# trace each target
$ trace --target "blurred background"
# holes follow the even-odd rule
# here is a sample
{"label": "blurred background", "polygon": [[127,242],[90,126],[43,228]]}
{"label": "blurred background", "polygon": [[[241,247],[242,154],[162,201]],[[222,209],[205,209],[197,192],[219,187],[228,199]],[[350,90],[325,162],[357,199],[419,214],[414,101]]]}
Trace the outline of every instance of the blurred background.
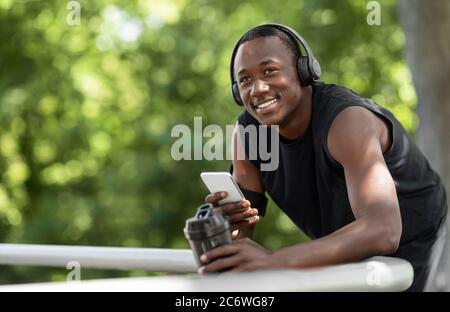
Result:
{"label": "blurred background", "polygon": [[[184,124],[193,130],[194,116],[202,116],[203,124],[232,125],[241,110],[230,96],[229,59],[236,41],[250,28],[266,22],[284,23],[298,30],[308,42],[322,66],[322,81],[344,85],[390,109],[419,144],[449,186],[448,119],[450,115],[449,91],[450,49],[448,41],[450,8],[447,0],[420,1],[308,0],[287,0],[282,3],[266,0],[238,1],[177,0],[81,1],[0,0],[0,243],[21,243],[168,248],[189,248],[182,231],[185,220],[193,215],[208,193],[199,176],[201,171],[228,171],[229,160],[173,160],[170,147],[178,139],[171,137],[172,126]],[[272,202],[257,230],[255,240],[272,250],[307,239]],[[67,269],[14,266],[0,266],[0,284],[65,280]],[[97,270],[82,270],[81,279],[149,275],[156,273]],[[76,15],[78,2],[80,10],[78,20]]]}

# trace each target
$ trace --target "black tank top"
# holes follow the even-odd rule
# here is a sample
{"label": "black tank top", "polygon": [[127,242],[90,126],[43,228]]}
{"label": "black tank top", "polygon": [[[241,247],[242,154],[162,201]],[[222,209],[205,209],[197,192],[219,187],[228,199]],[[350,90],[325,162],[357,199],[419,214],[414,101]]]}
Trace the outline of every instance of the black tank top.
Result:
{"label": "black tank top", "polygon": [[[288,142],[280,137],[278,170],[272,171],[259,171],[266,191],[277,205],[288,215],[290,219],[312,239],[322,237],[339,229],[355,220],[349,203],[343,167],[329,155],[326,142],[329,129],[336,116],[347,107],[354,106],[364,107],[387,121],[391,131],[392,143],[390,147],[384,154],[385,161],[395,183],[401,212],[403,229],[399,248],[395,255],[408,260],[414,265],[416,275],[425,273],[416,270],[419,265],[423,267],[427,257],[419,247],[416,243],[418,239],[431,238],[425,242],[430,245],[446,214],[446,196],[443,184],[438,175],[433,171],[428,162],[416,145],[408,136],[405,130],[396,118],[389,112],[370,100],[362,97],[347,88],[317,81],[313,85],[312,108],[312,117],[308,129],[300,139]],[[259,122],[245,111],[238,117],[238,123],[244,126],[251,124],[259,127]],[[262,162],[259,158],[251,162],[259,169]],[[248,137],[245,139],[245,149],[248,156],[249,150]],[[267,144],[270,151],[270,140]],[[414,245],[416,249],[409,247]]]}

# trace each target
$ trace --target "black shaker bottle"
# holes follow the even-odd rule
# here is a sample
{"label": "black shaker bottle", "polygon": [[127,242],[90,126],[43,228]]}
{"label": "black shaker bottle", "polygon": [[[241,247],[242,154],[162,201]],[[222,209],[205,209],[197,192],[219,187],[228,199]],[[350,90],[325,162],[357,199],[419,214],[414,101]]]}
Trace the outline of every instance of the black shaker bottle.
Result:
{"label": "black shaker bottle", "polygon": [[228,219],[224,214],[214,212],[212,204],[208,203],[200,206],[197,210],[195,216],[186,220],[186,224],[184,230],[185,237],[188,240],[194,255],[196,262],[199,267],[203,266],[199,259],[202,254],[216,247],[231,243],[232,241],[230,230],[230,225]]}

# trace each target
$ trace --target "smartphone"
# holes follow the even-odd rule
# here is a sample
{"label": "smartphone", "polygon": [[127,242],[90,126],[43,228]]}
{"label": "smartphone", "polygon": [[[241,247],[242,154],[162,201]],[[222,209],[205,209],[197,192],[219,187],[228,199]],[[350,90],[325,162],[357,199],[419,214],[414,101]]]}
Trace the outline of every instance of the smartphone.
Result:
{"label": "smartphone", "polygon": [[200,174],[204,183],[210,192],[213,193],[226,191],[229,195],[227,197],[217,202],[221,205],[234,202],[238,202],[245,198],[240,189],[238,185],[231,174],[227,172],[204,172]]}
{"label": "smartphone", "polygon": [[[200,174],[204,183],[210,192],[213,193],[226,191],[229,195],[227,197],[217,202],[221,205],[234,202],[238,202],[245,198],[240,189],[237,183],[229,172],[204,172]],[[255,220],[258,216],[253,216],[245,219],[250,221]]]}

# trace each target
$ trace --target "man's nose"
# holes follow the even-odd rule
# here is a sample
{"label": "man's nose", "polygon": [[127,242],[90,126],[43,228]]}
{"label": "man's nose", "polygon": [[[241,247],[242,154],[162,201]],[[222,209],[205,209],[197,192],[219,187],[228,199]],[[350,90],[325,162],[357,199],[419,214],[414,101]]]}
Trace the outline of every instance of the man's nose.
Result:
{"label": "man's nose", "polygon": [[260,79],[257,79],[254,83],[251,92],[251,97],[260,97],[264,95],[268,92],[269,88],[268,84],[264,81]]}

